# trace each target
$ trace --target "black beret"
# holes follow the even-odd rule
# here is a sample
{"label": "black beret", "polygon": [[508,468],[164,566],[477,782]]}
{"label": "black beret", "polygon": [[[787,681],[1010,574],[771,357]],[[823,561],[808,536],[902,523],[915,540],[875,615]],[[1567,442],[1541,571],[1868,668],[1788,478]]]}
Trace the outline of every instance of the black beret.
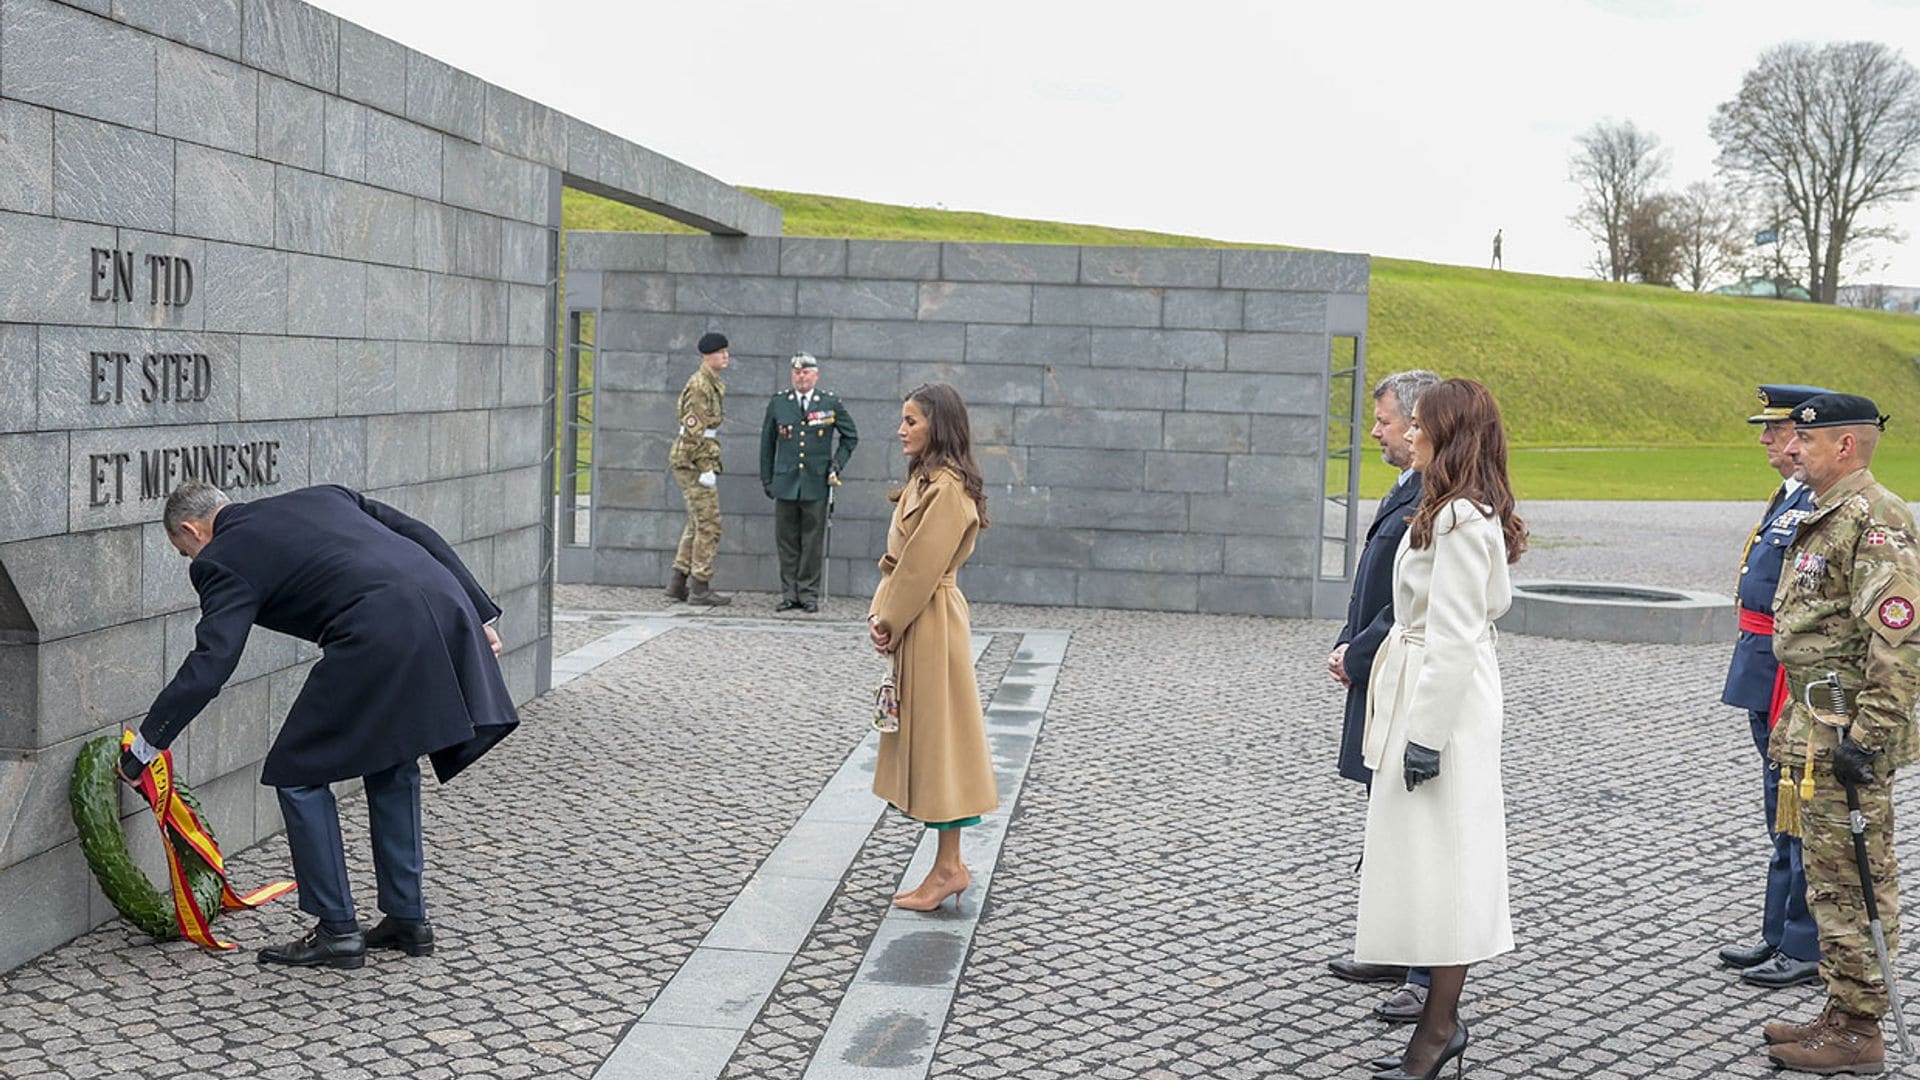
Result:
{"label": "black beret", "polygon": [[1879,414],[1876,404],[1870,399],[1859,395],[1840,393],[1828,393],[1815,396],[1806,400],[1792,410],[1790,416],[1798,429],[1807,429],[1861,425],[1872,425],[1883,430],[1889,417]]}
{"label": "black beret", "polygon": [[701,337],[697,344],[697,350],[702,355],[708,355],[728,349],[729,345],[728,339],[724,335],[717,332],[708,332]]}

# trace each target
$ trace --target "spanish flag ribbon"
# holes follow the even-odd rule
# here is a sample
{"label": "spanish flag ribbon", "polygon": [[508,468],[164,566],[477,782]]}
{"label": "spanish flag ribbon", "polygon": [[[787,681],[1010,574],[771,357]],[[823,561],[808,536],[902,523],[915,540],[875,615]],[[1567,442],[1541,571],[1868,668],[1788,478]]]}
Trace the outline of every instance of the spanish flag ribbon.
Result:
{"label": "spanish flag ribbon", "polygon": [[[190,886],[187,869],[174,842],[176,838],[192,849],[222,880],[221,909],[230,910],[256,907],[295,889],[294,881],[279,881],[242,896],[234,891],[228,879],[221,850],[199,817],[179,794],[170,751],[163,751],[149,765],[135,786],[154,812],[166,854],[177,920],[182,937],[208,949],[223,951],[235,948],[235,944],[214,938],[210,926],[212,913],[202,912]],[[131,746],[133,734],[127,730],[122,737],[123,749]]]}

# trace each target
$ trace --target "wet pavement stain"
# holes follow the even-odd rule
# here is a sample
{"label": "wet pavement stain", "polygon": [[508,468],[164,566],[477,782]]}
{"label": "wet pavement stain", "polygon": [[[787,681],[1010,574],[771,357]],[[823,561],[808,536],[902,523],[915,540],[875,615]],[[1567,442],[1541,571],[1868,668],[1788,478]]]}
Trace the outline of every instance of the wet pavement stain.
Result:
{"label": "wet pavement stain", "polygon": [[908,933],[890,942],[875,960],[871,976],[872,981],[888,985],[917,986],[942,986],[954,982],[965,955],[965,941],[958,933],[928,930]]}
{"label": "wet pavement stain", "polygon": [[923,1018],[907,1013],[898,1011],[877,1016],[867,1021],[855,1036],[852,1045],[843,1055],[843,1060],[849,1064],[875,1068],[902,1068],[925,1064],[933,1039],[933,1029]]}

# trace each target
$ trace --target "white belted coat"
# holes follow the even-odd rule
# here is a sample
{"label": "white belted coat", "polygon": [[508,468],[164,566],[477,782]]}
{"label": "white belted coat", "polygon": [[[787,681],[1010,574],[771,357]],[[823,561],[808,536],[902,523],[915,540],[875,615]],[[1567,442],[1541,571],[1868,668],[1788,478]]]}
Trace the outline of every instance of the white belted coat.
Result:
{"label": "white belted coat", "polygon": [[[1513,949],[1501,770],[1502,692],[1494,645],[1494,622],[1509,608],[1512,594],[1501,525],[1463,498],[1439,512],[1431,546],[1416,551],[1404,537],[1394,563],[1394,626],[1371,668],[1363,757],[1373,771],[1359,898],[1355,958],[1362,962],[1432,966],[1460,965],[1484,960]],[[1403,757],[1409,740],[1440,752],[1440,774],[1408,793],[1404,784]]]}

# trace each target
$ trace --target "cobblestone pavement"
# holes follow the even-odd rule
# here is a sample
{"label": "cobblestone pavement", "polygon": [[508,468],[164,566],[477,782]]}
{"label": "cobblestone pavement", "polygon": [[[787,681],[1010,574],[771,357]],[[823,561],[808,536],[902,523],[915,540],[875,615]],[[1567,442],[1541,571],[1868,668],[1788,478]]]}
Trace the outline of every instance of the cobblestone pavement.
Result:
{"label": "cobblestone pavement", "polygon": [[[430,898],[445,945],[428,961],[381,954],[359,973],[261,970],[250,953],[304,928],[290,900],[216,924],[243,948],[229,957],[152,944],[115,922],[0,979],[0,1076],[590,1077],[858,740],[872,666],[853,624],[825,634],[772,633],[697,617],[525,708],[523,729],[467,778],[426,798]],[[1323,622],[979,605],[977,628],[1069,628],[1073,639],[931,1072],[937,1077],[1327,1077],[1349,1074],[1404,1036],[1368,1015],[1382,988],[1341,984],[1324,971],[1350,944],[1363,794],[1332,773],[1340,697],[1321,670],[1335,627]],[[1758,992],[1715,966],[1715,949],[1756,935],[1766,847],[1758,806],[1758,765],[1741,715],[1716,703],[1726,649],[1604,645],[1504,636],[1499,645],[1508,696],[1507,791],[1517,951],[1472,971],[1464,1011],[1475,1034],[1468,1069],[1487,1077],[1756,1077],[1770,1075],[1756,1031],[1766,1017],[1814,1013],[1819,991]],[[856,966],[919,830],[884,816],[724,1075],[797,1078]],[[748,594],[715,614],[772,625],[856,623],[864,604],[841,598],[820,615],[771,618],[772,597]],[[562,587],[559,604],[583,611],[659,610],[659,590]],[[232,860],[242,886],[288,873],[284,848],[273,840]],[[1603,574],[1618,541],[1560,549],[1573,573],[1667,584],[1642,573]],[[363,822],[348,808],[348,854],[362,897],[373,895]],[[997,635],[978,668],[984,690],[1006,664],[1011,635]],[[1701,567],[1734,556],[1687,545]],[[1901,820],[1920,813],[1902,784]]]}

